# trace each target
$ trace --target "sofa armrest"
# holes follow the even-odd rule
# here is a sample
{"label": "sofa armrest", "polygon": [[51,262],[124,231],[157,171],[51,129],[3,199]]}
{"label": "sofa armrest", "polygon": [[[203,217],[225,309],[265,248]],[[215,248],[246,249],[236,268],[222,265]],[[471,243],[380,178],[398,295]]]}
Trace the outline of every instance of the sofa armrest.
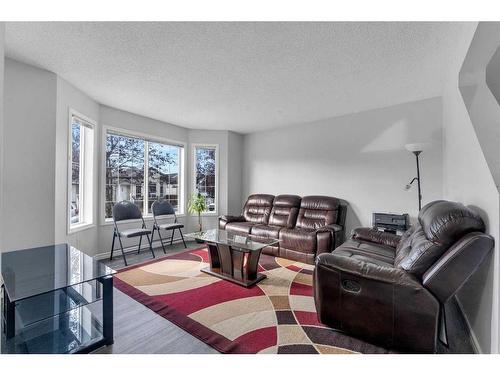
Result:
{"label": "sofa armrest", "polygon": [[233,222],[242,222],[246,221],[244,217],[242,216],[223,215],[219,217],[219,229],[225,229],[226,224]]}
{"label": "sofa armrest", "polygon": [[335,224],[331,224],[316,229],[317,243],[317,254],[328,253],[332,251],[342,243],[344,235],[344,230],[342,226]]}
{"label": "sofa armrest", "polygon": [[222,220],[226,221],[226,223],[235,222],[242,222],[246,221],[244,217],[242,216],[222,215],[224,216],[220,216],[219,219]]}
{"label": "sofa armrest", "polygon": [[344,255],[341,251],[327,254],[323,254],[316,259],[316,266],[349,274],[366,279],[392,284],[422,288],[420,282],[411,274],[402,269],[381,263],[377,264],[375,260],[369,262],[349,256]]}
{"label": "sofa armrest", "polygon": [[395,234],[387,232],[383,232],[372,228],[357,228],[352,231],[351,238],[375,243],[395,248],[397,247],[400,241],[401,237]]}
{"label": "sofa armrest", "polygon": [[314,298],[319,321],[333,328],[341,330],[353,336],[358,336],[387,348],[394,348],[401,351],[435,352],[439,311],[439,303],[435,298],[420,282],[415,276],[403,270],[381,261],[364,259],[363,256],[355,256],[351,252],[338,249],[332,253],[319,255],[316,259],[316,265],[313,276]]}

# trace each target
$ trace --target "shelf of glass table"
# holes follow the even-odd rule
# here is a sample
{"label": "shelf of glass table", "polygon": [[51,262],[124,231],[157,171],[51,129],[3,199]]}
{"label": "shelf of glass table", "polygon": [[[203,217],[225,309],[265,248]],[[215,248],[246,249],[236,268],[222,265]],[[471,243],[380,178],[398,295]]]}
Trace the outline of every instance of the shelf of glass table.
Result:
{"label": "shelf of glass table", "polygon": [[16,332],[16,336],[7,340],[3,334],[2,352],[12,354],[34,354],[55,353],[59,354],[72,353],[76,353],[89,347],[103,339],[102,318],[102,303],[99,301],[87,305],[78,307],[60,314],[38,321]]}
{"label": "shelf of glass table", "polygon": [[37,322],[71,310],[80,307],[93,303],[102,299],[102,287],[98,281],[94,280],[93,281],[71,286],[24,299],[17,301],[15,309],[16,330],[23,329]]}

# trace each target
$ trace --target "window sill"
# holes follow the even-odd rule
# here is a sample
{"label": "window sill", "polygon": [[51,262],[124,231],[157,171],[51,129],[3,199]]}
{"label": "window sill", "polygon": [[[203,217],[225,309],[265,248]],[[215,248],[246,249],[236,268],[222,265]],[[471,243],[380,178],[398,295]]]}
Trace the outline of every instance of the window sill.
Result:
{"label": "window sill", "polygon": [[81,223],[83,224],[78,224],[70,226],[70,227],[67,234],[69,235],[82,231],[95,227],[95,224],[91,223]]}
{"label": "window sill", "polygon": [[[202,217],[217,217],[220,215],[216,212],[206,212],[201,214]],[[195,215],[191,215],[197,217],[196,213]]]}

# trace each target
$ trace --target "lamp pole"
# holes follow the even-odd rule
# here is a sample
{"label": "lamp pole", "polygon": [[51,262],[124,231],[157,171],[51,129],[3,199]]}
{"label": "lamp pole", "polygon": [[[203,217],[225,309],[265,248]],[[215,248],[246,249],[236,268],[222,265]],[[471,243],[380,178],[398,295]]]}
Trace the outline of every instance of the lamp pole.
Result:
{"label": "lamp pole", "polygon": [[419,169],[419,156],[422,151],[415,151],[412,153],[414,153],[416,158],[417,172],[418,193],[419,207],[419,213],[421,209],[422,196],[421,191],[421,189],[420,170]]}

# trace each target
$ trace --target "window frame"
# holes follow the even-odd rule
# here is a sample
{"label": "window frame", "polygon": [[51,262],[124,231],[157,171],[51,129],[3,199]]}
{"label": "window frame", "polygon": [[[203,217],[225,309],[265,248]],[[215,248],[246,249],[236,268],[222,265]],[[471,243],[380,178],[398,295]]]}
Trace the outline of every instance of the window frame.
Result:
{"label": "window frame", "polygon": [[196,148],[211,148],[215,149],[215,211],[206,211],[201,214],[203,216],[219,216],[219,153],[219,144],[201,143],[192,143],[191,146],[192,154],[191,189],[192,194],[196,193]]}
{"label": "window frame", "polygon": [[[106,177],[106,156],[107,138],[108,132],[124,137],[139,138],[147,142],[154,142],[179,147],[180,151],[179,156],[179,200],[178,207],[182,209],[175,215],[178,217],[185,217],[186,196],[185,165],[187,143],[180,141],[161,137],[122,128],[106,125],[102,125],[101,160],[101,166],[100,195],[101,200],[100,209],[100,225],[113,225],[113,218],[106,218],[106,213],[105,209],[106,201],[106,188],[104,184]],[[148,194],[148,178],[144,175],[144,191],[143,195]],[[148,153],[145,147],[144,160],[145,167],[144,170],[148,170]],[[146,221],[153,219],[153,215],[146,212],[142,215]],[[146,208],[149,197],[144,199]],[[136,220],[130,220],[130,222],[137,222],[142,220],[138,219]]]}
{"label": "window frame", "polygon": [[[69,235],[95,226],[94,204],[95,200],[94,183],[95,139],[95,134],[97,125],[96,121],[81,113],[69,107],[68,116],[68,140],[67,144],[68,148],[67,153],[67,193],[66,208],[67,234]],[[76,117],[87,124],[91,132],[91,137],[87,140],[88,132],[80,132],[80,181],[85,181],[85,184],[79,184],[83,190],[83,194],[80,194],[80,208],[83,212],[79,215],[83,215],[83,221],[75,224],[71,223],[72,173],[72,146],[73,136],[72,131],[73,121],[73,117]]]}

